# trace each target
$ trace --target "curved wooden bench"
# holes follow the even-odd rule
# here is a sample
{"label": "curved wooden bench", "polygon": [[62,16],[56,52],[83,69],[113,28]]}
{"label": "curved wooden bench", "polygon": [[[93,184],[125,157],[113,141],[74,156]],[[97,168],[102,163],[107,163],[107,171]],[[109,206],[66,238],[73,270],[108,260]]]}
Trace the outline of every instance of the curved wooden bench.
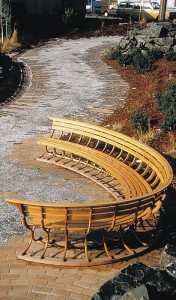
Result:
{"label": "curved wooden bench", "polygon": [[[134,197],[151,192],[152,190],[150,186],[139,173],[132,169],[127,165],[120,161],[110,156],[103,152],[77,144],[70,142],[60,140],[50,139],[51,138],[39,141],[40,144],[53,149],[57,149],[61,150],[65,152],[64,154],[58,155],[55,150],[52,152],[52,160],[50,156],[47,160],[42,159],[42,160],[48,162],[61,165],[70,169],[73,169],[77,172],[84,170],[83,174],[89,174],[89,177],[108,190],[116,199],[123,198],[130,198]],[[80,157],[90,161],[90,164],[87,164],[84,168],[80,167]],[[117,185],[120,186],[120,194],[118,189],[115,191],[110,189],[114,184],[115,179],[117,181]],[[79,165],[73,165],[73,161],[77,160],[73,158],[73,154],[80,156],[78,157]],[[96,177],[95,169],[91,165],[92,162],[96,164],[98,170],[98,174]],[[86,167],[91,167],[90,171],[86,169]],[[72,159],[70,161],[70,154],[72,155]],[[62,160],[58,160],[59,155]],[[69,162],[64,160],[65,159],[69,160]],[[105,179],[104,173],[105,174],[107,179]],[[66,156],[66,152],[69,153]],[[92,178],[92,172],[94,176]],[[121,188],[123,190],[123,196]],[[103,175],[103,177],[100,176]]]}
{"label": "curved wooden bench", "polygon": [[[123,167],[128,166],[127,170],[135,180],[135,176],[137,177],[137,181],[142,183],[145,181],[144,185],[147,187],[143,190],[142,194],[147,194],[153,191],[157,191],[162,190],[171,183],[173,176],[172,169],[166,160],[156,151],[150,147],[135,140],[123,134],[95,125],[84,123],[79,121],[49,117],[52,121],[52,132],[51,137],[37,142],[47,148],[40,160],[47,162],[57,163],[66,168],[67,163],[62,159],[66,159],[70,161],[74,160],[79,163],[81,163],[80,154],[77,160],[72,156],[65,155],[64,150],[63,141],[70,142],[65,144],[65,147],[70,147],[69,151],[73,151],[74,147],[78,150],[78,145],[84,146],[84,152],[88,148],[92,149],[91,155],[97,157],[97,151],[93,152],[93,149],[98,151],[99,155],[105,154],[108,156],[103,156],[102,161],[107,160],[112,166],[116,161],[119,163],[123,163]],[[56,149],[61,149],[62,153],[60,156],[61,160],[57,159],[58,155]],[[133,194],[130,190],[126,198],[130,197],[133,198]],[[51,152],[47,149],[51,147]],[[138,189],[139,195],[140,197],[141,193]],[[88,155],[85,159],[89,160]],[[72,165],[68,168],[73,169]],[[72,145],[70,143],[74,143],[76,145]],[[118,173],[118,165],[116,170]],[[73,171],[79,171],[79,167],[78,169]],[[91,163],[92,156],[90,160]],[[81,148],[82,152],[83,148]],[[86,160],[86,164],[88,165]],[[134,197],[136,197],[135,193]]]}
{"label": "curved wooden bench", "polygon": [[[63,204],[40,202],[36,202],[7,198],[7,202],[16,206],[22,214],[24,226],[31,231],[31,237],[28,246],[18,258],[23,260],[40,263],[62,266],[62,265],[71,266],[81,266],[105,264],[115,262],[124,258],[135,256],[139,253],[148,249],[149,245],[141,240],[137,235],[136,227],[140,219],[145,217],[144,214],[146,205],[148,199],[140,200],[121,201],[117,203],[103,203],[77,204]],[[113,251],[109,251],[107,243],[114,240],[116,244],[121,242],[126,250],[125,255]],[[106,256],[101,257],[99,253],[96,257],[89,256],[90,248],[97,244],[103,246]],[[126,234],[132,236],[141,247],[136,247],[134,251],[125,240]],[[82,252],[76,254],[77,258],[75,260],[75,255],[69,256],[69,248],[74,249],[80,249],[84,248],[84,257],[81,256]],[[152,214],[156,204],[150,201],[150,208]],[[32,248],[33,245],[39,244],[39,249]],[[54,253],[49,251],[54,248]],[[57,236],[57,241],[55,238],[55,231]],[[72,234],[77,234],[75,238]],[[38,231],[39,228],[43,231]]]}
{"label": "curved wooden bench", "polygon": [[[9,203],[17,206],[22,213],[25,226],[31,230],[31,239],[29,245],[20,257],[25,260],[58,265],[93,265],[105,263],[111,263],[137,254],[148,249],[152,243],[153,238],[157,232],[159,212],[165,197],[167,187],[171,183],[173,175],[171,167],[163,157],[153,149],[129,137],[106,128],[77,121],[59,118],[50,118],[53,122],[52,127],[53,131],[50,137],[38,141],[39,144],[45,147],[45,152],[39,159],[40,161],[55,164],[79,173],[95,181],[112,194],[115,198],[110,202],[83,204],[54,204],[11,199],[6,199]],[[39,235],[38,242],[45,244],[40,256],[26,253],[31,250],[32,241],[36,241],[35,236],[38,227],[46,236],[45,240]],[[107,257],[100,258],[99,252],[97,257],[89,257],[89,249],[95,244],[104,249]],[[84,257],[76,260],[74,255],[70,256],[66,254],[70,248],[81,248],[84,248]],[[111,249],[111,243],[117,244],[120,240],[125,251],[123,254],[113,252],[116,247]],[[54,255],[46,254],[54,248],[64,249],[62,255],[58,254],[57,260]],[[65,237],[52,239],[52,235],[54,231]],[[137,246],[130,246],[129,239],[132,235],[133,242],[137,241]],[[140,238],[146,230],[151,239]],[[76,233],[79,238],[75,239]]]}

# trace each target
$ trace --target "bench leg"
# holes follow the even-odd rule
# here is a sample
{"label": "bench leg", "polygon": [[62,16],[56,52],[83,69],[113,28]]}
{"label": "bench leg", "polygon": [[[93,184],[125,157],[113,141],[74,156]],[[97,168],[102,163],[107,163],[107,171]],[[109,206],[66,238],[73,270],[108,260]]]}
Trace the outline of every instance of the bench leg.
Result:
{"label": "bench leg", "polygon": [[43,253],[42,252],[41,259],[45,258],[44,257],[49,243],[49,239],[50,229],[46,230],[47,229],[44,229],[46,236],[46,240]]}
{"label": "bench leg", "polygon": [[[45,151],[43,155],[39,156],[39,160],[40,159],[44,157],[46,153],[50,154],[50,155],[54,153],[49,151],[48,152],[48,147],[46,145],[45,150]],[[53,158],[53,155],[52,156]],[[50,159],[50,158],[49,157],[49,159]]]}
{"label": "bench leg", "polygon": [[133,250],[125,243],[123,235],[123,231],[121,228],[120,232],[121,230],[121,238],[123,245],[127,251],[131,254],[135,254],[135,251]]}
{"label": "bench leg", "polygon": [[85,252],[86,260],[89,261],[88,254],[88,250],[87,239],[85,235],[84,245],[85,249]]}
{"label": "bench leg", "polygon": [[29,243],[26,249],[23,251],[22,256],[26,254],[30,247],[32,243],[32,241],[36,240],[35,239],[34,236],[34,232],[35,228],[34,225],[31,229],[30,227],[31,233],[31,235]]}
{"label": "bench leg", "polygon": [[114,258],[110,255],[106,242],[105,241],[105,239],[103,243],[106,254],[108,257],[108,258],[112,259]]}
{"label": "bench leg", "polygon": [[143,246],[147,247],[150,246],[146,243],[141,241],[137,235],[135,231],[133,231],[133,233],[138,242],[142,244]]}
{"label": "bench leg", "polygon": [[[82,170],[86,168],[88,166],[89,162],[88,159],[87,161],[83,167],[79,167],[78,170]],[[85,171],[85,173],[86,173],[86,172]]]}
{"label": "bench leg", "polygon": [[79,157],[78,161],[74,164],[71,165],[72,168],[73,166],[73,168],[79,164],[80,164],[81,160],[81,157]]}
{"label": "bench leg", "polygon": [[65,233],[65,243],[64,248],[63,261],[67,260],[66,259],[66,252],[68,248],[68,230],[66,230]]}

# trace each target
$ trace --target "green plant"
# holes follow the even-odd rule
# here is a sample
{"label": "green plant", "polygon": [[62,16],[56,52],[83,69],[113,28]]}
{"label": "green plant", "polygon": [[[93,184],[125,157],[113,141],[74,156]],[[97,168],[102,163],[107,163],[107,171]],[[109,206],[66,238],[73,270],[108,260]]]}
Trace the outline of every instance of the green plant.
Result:
{"label": "green plant", "polygon": [[117,47],[113,47],[109,49],[107,49],[105,50],[104,55],[108,58],[113,60],[117,60],[118,64],[121,64],[119,65],[124,66],[132,64],[133,60],[133,52],[129,52],[128,54],[121,53],[123,52]]}
{"label": "green plant", "polygon": [[115,60],[116,60],[119,55],[121,55],[121,54],[120,50],[116,47],[111,47],[110,49],[106,49],[104,52],[104,56],[110,59]]}
{"label": "green plant", "polygon": [[129,65],[133,63],[133,52],[126,54],[124,54],[120,53],[117,57],[116,59],[119,64],[119,65],[124,66],[125,66]]}
{"label": "green plant", "polygon": [[169,85],[164,92],[158,93],[160,94],[156,95],[156,108],[164,113],[165,119],[163,125],[162,123],[162,128],[165,132],[172,131],[170,130],[175,131],[176,129],[176,84],[171,84],[173,85]]}
{"label": "green plant", "polygon": [[148,130],[149,126],[149,118],[147,114],[145,113],[139,112],[141,111],[137,111],[135,112],[130,116],[131,124],[132,128],[136,130],[136,131],[140,131],[145,132]]}
{"label": "green plant", "polygon": [[111,129],[115,131],[121,132],[125,127],[125,122],[123,121],[118,121],[114,122],[111,126]]}
{"label": "green plant", "polygon": [[172,61],[176,61],[176,52],[175,52],[172,50],[171,50],[167,52],[166,55],[167,60]]}
{"label": "green plant", "polygon": [[172,108],[169,108],[165,114],[165,120],[163,124],[162,125],[162,129],[165,131],[163,132],[176,131],[176,110],[173,106]]}
{"label": "green plant", "polygon": [[172,131],[168,133],[168,140],[167,147],[164,148],[164,152],[168,155],[173,156],[171,157],[176,157],[176,137],[174,133],[174,131],[173,133]]}
{"label": "green plant", "polygon": [[71,25],[74,20],[74,18],[75,18],[77,14],[75,13],[73,9],[69,8],[65,8],[64,13],[61,18],[62,23],[65,25]]}
{"label": "green plant", "polygon": [[160,49],[155,47],[156,48],[152,48],[150,51],[150,49],[147,51],[148,55],[148,57],[151,61],[154,60],[152,61],[160,59],[164,56],[164,52]]}
{"label": "green plant", "polygon": [[17,50],[21,45],[18,41],[17,31],[15,28],[10,39],[8,38],[5,39],[3,44],[2,47],[1,51],[5,53],[10,53]]}
{"label": "green plant", "polygon": [[137,50],[133,52],[133,62],[132,62],[134,70],[138,73],[142,74],[148,71],[151,71],[153,67],[152,65],[152,61],[148,57],[144,55],[140,49],[137,49]]}
{"label": "green plant", "polygon": [[157,127],[151,127],[150,123],[148,129],[148,130],[144,132],[141,130],[136,132],[135,137],[138,140],[143,143],[147,145],[152,145],[153,142],[157,140],[161,133],[161,130],[156,128]]}
{"label": "green plant", "polygon": [[146,24],[147,22],[147,21],[144,14],[141,14],[139,19],[139,23],[142,24]]}

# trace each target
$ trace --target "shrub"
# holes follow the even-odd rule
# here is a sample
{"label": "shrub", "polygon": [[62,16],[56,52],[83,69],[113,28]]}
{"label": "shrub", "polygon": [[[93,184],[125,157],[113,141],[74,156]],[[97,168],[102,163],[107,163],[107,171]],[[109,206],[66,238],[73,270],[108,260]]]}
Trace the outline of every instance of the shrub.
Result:
{"label": "shrub", "polygon": [[164,152],[168,155],[173,156],[171,157],[176,157],[176,137],[174,133],[175,132],[170,131],[172,132],[169,132],[167,138],[168,136],[168,141],[167,146],[164,147]]}
{"label": "shrub", "polygon": [[149,126],[149,118],[147,114],[145,113],[139,112],[141,111],[137,111],[133,113],[130,118],[131,122],[132,128],[138,131],[146,132],[148,130]]}
{"label": "shrub", "polygon": [[172,50],[171,50],[167,52],[166,55],[167,60],[172,61],[176,61],[176,53]]}
{"label": "shrub", "polygon": [[157,106],[156,106],[158,110],[163,111],[163,112],[168,110],[167,109],[175,105],[176,105],[176,83],[169,85],[164,92],[160,92],[156,97],[156,102]]}
{"label": "shrub", "polygon": [[10,39],[8,38],[6,38],[2,46],[2,47],[1,51],[5,53],[9,53],[8,54],[12,52],[17,50],[21,45],[18,41],[17,32],[17,31],[18,30],[14,29],[13,33]]}
{"label": "shrub", "polygon": [[123,121],[118,121],[114,122],[111,126],[111,129],[115,131],[121,132],[125,127],[125,122]]}
{"label": "shrub", "polygon": [[141,142],[150,146],[152,146],[153,142],[157,140],[161,133],[161,130],[156,128],[157,127],[153,127],[149,126],[148,130],[144,132],[140,131],[137,131],[135,137],[135,138]]}
{"label": "shrub", "polygon": [[148,58],[152,61],[160,59],[164,56],[164,53],[161,49],[157,48],[152,48],[152,49],[147,51],[148,55]]}
{"label": "shrub", "polygon": [[110,59],[114,60],[118,60],[116,61],[122,66],[130,65],[133,61],[133,52],[131,52],[127,54],[123,54],[121,50],[117,47],[114,47],[110,48],[111,49],[105,51],[104,54],[104,55]]}
{"label": "shrub", "polygon": [[168,86],[165,92],[162,92],[156,96],[156,104],[157,104],[156,108],[164,113],[165,119],[163,125],[162,123],[162,128],[165,132],[172,131],[170,130],[175,131],[176,129],[176,94],[176,84],[171,84],[173,85]]}
{"label": "shrub", "polygon": [[110,49],[106,49],[104,52],[105,57],[110,58],[108,59],[116,60],[117,59],[120,54],[121,56],[121,54],[120,50],[116,47],[111,47]]}
{"label": "shrub", "polygon": [[165,113],[165,120],[162,125],[162,129],[165,131],[163,132],[176,131],[176,108],[172,107],[170,107]]}
{"label": "shrub", "polygon": [[117,62],[120,64],[118,65],[125,66],[129,65],[133,63],[133,52],[130,53],[126,54],[124,54],[120,53],[118,57],[117,55]]}
{"label": "shrub", "polygon": [[136,72],[142,74],[148,71],[152,70],[153,66],[152,65],[152,61],[146,56],[142,53],[140,49],[139,49],[134,52],[133,53],[133,67]]}
{"label": "shrub", "polygon": [[75,17],[76,19],[77,13],[71,8],[66,8],[63,15],[62,14],[61,20],[64,25],[72,25],[72,22],[73,24]]}

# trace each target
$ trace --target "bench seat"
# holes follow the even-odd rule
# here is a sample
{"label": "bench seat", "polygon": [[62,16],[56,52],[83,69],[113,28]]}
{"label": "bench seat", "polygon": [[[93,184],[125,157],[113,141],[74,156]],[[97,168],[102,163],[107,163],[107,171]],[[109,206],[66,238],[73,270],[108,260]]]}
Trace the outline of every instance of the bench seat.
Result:
{"label": "bench seat", "polygon": [[[129,164],[131,168],[136,168],[139,173],[142,169],[142,175],[145,176],[147,172],[155,171],[155,175],[158,179],[158,184],[152,188],[155,189],[160,185],[165,184],[168,180],[172,180],[173,173],[171,168],[167,161],[156,151],[150,147],[121,133],[99,126],[75,120],[66,119],[62,118],[48,117],[52,122],[52,131],[53,129],[52,137],[59,135],[59,139],[63,137],[65,133],[69,134],[68,137],[68,141],[73,141],[75,138],[75,134],[79,136],[76,142],[80,143],[83,142],[85,137],[89,138],[86,147],[91,147],[91,141],[94,141],[97,149],[104,152],[108,149],[109,144],[114,147],[113,151],[110,151],[110,155],[118,153],[117,159],[122,161],[126,164]],[[151,177],[149,181],[153,179]],[[58,133],[61,132],[61,135]],[[102,144],[103,141],[104,147]]]}
{"label": "bench seat", "polygon": [[[122,256],[110,252],[108,248],[108,242],[115,241],[116,244],[121,241],[126,252],[125,257],[136,255],[140,251],[145,251],[150,246],[138,237],[136,229],[140,221],[144,216],[140,212],[145,212],[146,208],[150,209],[150,214],[152,216],[155,205],[149,197],[144,200],[138,200],[122,201],[118,203],[112,203],[68,204],[63,204],[43,202],[38,202],[9,198],[5,200],[10,204],[14,205],[18,208],[22,215],[23,222],[27,229],[31,230],[31,237],[28,246],[18,257],[24,260],[47,264],[76,266],[91,265],[96,265],[104,263],[111,263],[123,258]],[[89,257],[91,246],[97,244],[103,247],[107,258]],[[78,253],[78,260],[68,254],[70,249],[77,249],[80,251],[84,247],[84,256],[81,260]],[[126,235],[130,237],[142,246],[134,249],[131,248],[126,240]],[[34,251],[29,250],[33,244],[41,246],[37,252],[38,255],[34,255]],[[53,247],[56,252],[53,259],[46,253]],[[56,237],[52,238],[53,232],[57,233]],[[59,251],[61,256],[55,258]],[[77,234],[75,239],[74,234]],[[37,231],[39,228],[41,231]]]}
{"label": "bench seat", "polygon": [[[110,201],[103,200],[98,202],[75,204],[38,202],[16,199],[5,199],[8,203],[17,206],[22,215],[23,223],[31,231],[31,237],[28,246],[19,257],[24,260],[47,264],[73,266],[86,266],[112,263],[147,251],[161,232],[161,227],[162,204],[166,196],[166,191],[173,178],[173,172],[167,161],[155,150],[129,137],[106,128],[74,120],[50,117],[52,121],[52,135],[36,142],[45,148],[45,152],[37,159],[43,162],[61,166],[89,178],[110,192],[114,198]],[[36,250],[37,245],[41,247]],[[34,244],[35,249],[31,250]]]}
{"label": "bench seat", "polygon": [[[150,186],[139,173],[132,169],[127,165],[103,152],[99,151],[95,149],[89,148],[82,145],[69,142],[52,138],[42,140],[38,141],[38,144],[42,145],[48,148],[55,149],[52,151],[51,149],[49,152],[53,159],[57,160],[57,154],[56,149],[58,149],[73,154],[77,155],[82,158],[84,158],[96,164],[99,168],[103,168],[103,170],[108,172],[110,176],[114,177],[123,189],[125,195],[124,198],[132,198],[152,192],[152,190]],[[64,159],[67,156],[61,155]],[[107,180],[104,180],[105,185]],[[117,199],[119,196],[117,194]],[[73,162],[73,156],[72,159]],[[49,159],[50,161],[50,156]]]}

